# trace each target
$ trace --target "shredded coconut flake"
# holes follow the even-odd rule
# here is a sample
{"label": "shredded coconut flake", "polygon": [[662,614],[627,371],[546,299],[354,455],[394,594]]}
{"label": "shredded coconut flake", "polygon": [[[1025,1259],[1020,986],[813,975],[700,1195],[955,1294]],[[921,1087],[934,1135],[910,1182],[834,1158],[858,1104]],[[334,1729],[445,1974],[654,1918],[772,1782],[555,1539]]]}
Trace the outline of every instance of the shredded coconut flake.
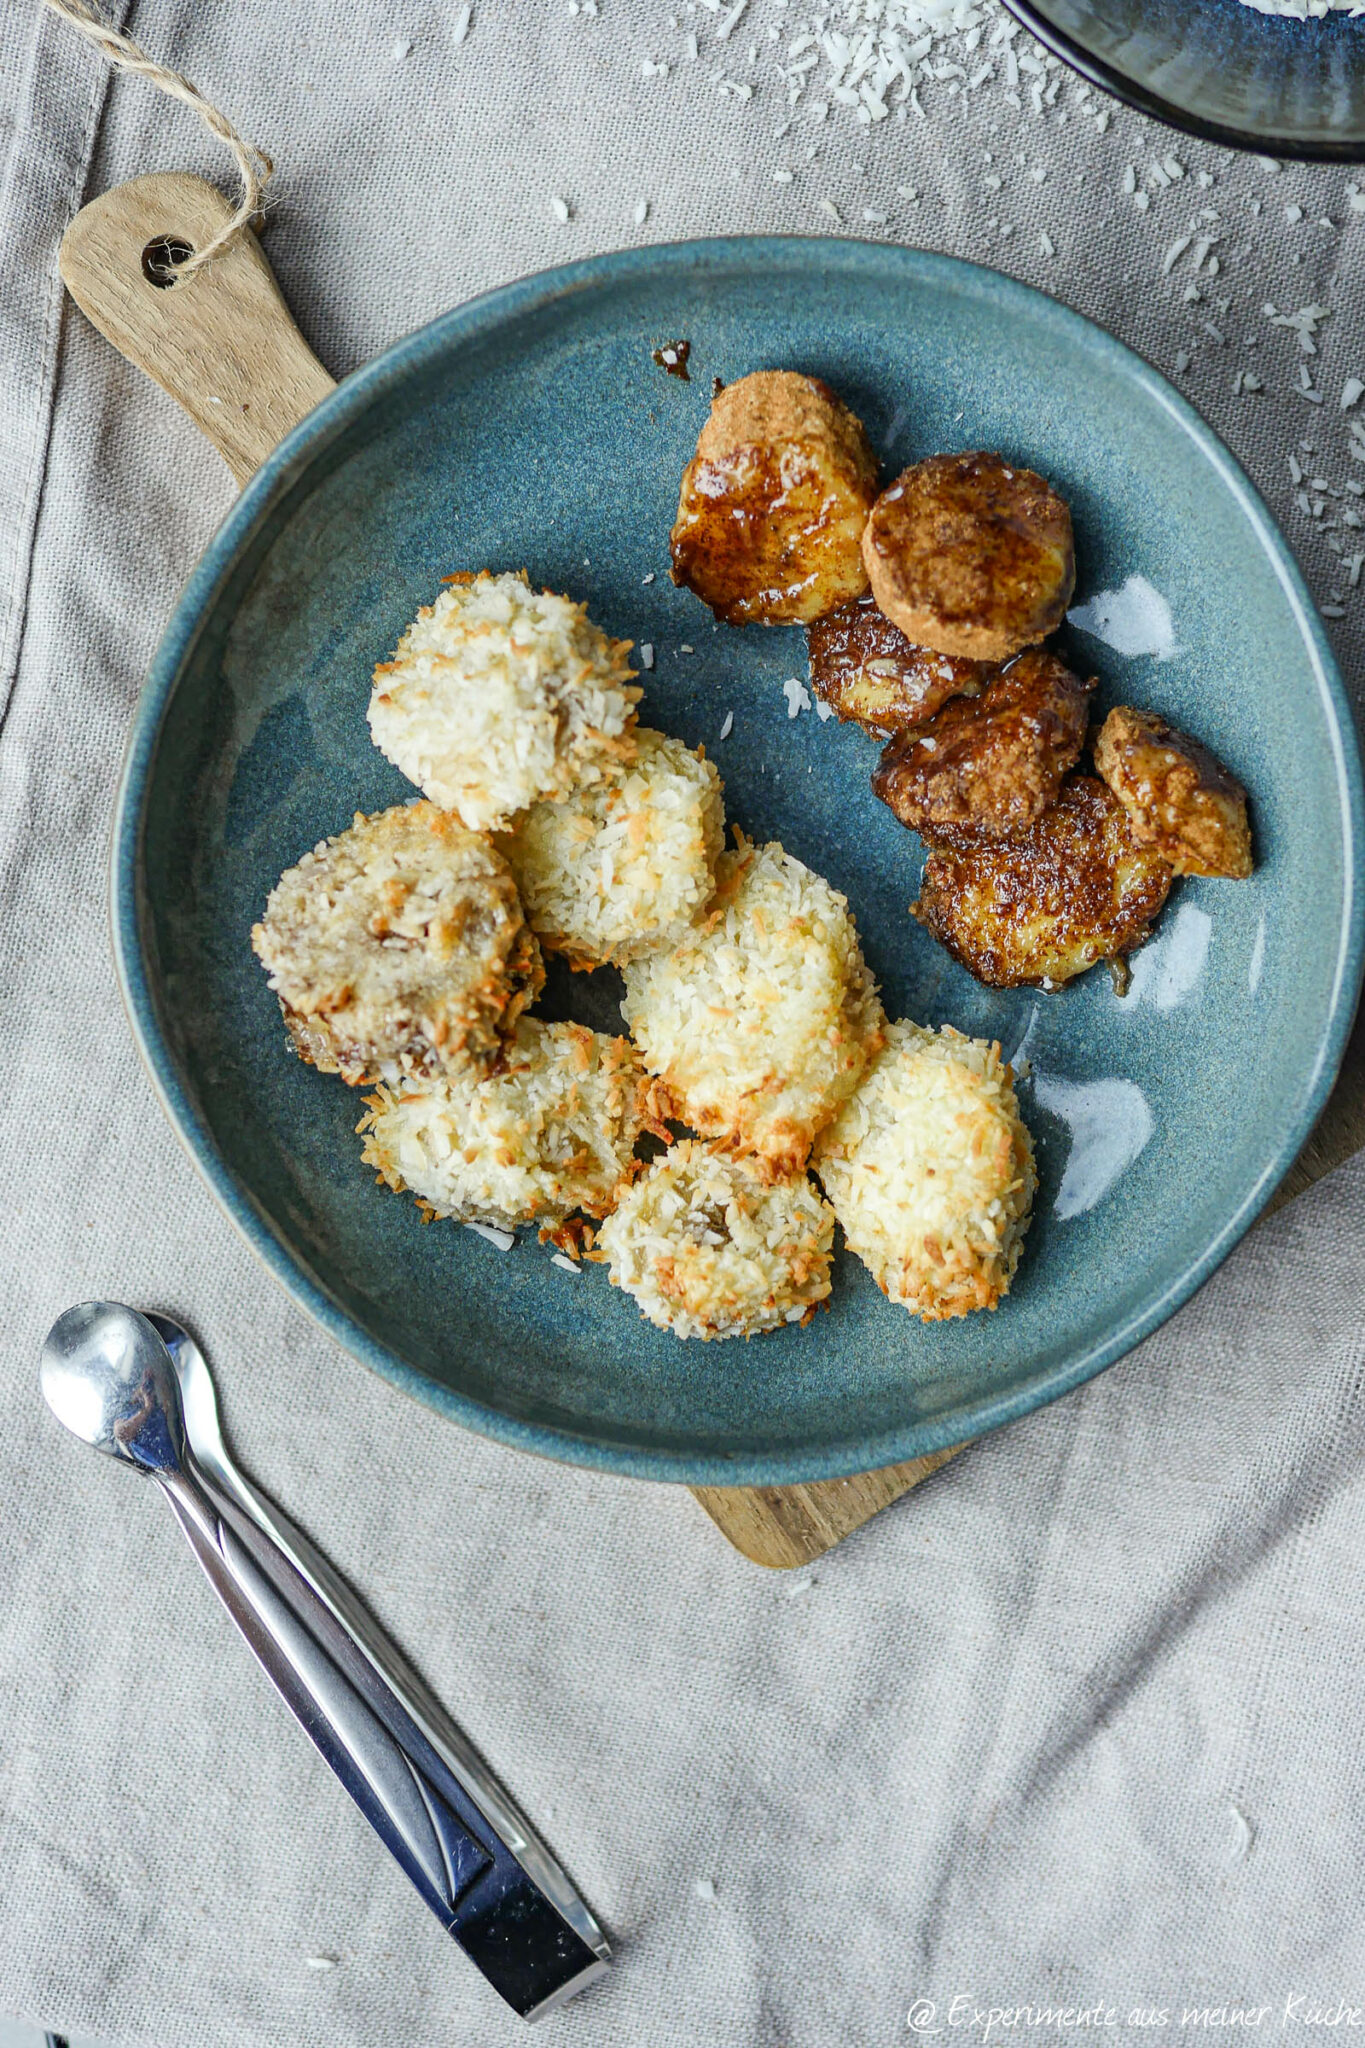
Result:
{"label": "shredded coconut flake", "polygon": [[497,1227],[476,1222],[470,1222],[463,1225],[467,1230],[491,1243],[502,1252],[510,1251],[515,1245],[514,1233]]}

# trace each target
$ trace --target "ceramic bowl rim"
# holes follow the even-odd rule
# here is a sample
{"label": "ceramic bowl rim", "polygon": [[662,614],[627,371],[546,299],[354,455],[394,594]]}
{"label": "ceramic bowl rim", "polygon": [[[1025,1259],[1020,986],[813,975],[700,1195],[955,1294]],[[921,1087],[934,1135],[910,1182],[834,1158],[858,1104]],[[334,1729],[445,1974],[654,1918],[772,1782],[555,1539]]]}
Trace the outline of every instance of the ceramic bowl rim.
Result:
{"label": "ceramic bowl rim", "polygon": [[[1114,1363],[1164,1322],[1218,1266],[1254,1220],[1300,1151],[1335,1078],[1353,1021],[1365,949],[1365,903],[1354,874],[1365,814],[1361,764],[1351,708],[1324,630],[1293,556],[1263,500],[1232,455],[1189,403],[1127,345],[1042,291],[962,258],[849,238],[755,236],[707,238],[608,253],[539,272],[469,300],[403,338],[338,384],[281,442],[243,489],[190,575],[166,626],[133,713],[113,817],[110,856],[110,908],[116,973],[138,1048],[168,1118],[222,1208],[285,1289],[341,1346],[396,1386],[465,1426],[511,1447],[629,1476],[697,1485],[782,1485],[828,1479],[886,1467],[977,1437],[1059,1397]],[[274,509],[332,443],[392,389],[450,349],[571,294],[669,269],[827,263],[835,256],[847,266],[901,264],[921,281],[998,295],[1097,354],[1171,413],[1233,493],[1275,570],[1311,658],[1333,748],[1345,855],[1340,937],[1328,1010],[1305,1105],[1276,1151],[1218,1232],[1144,1308],[1106,1338],[1022,1387],[981,1395],[941,1417],[886,1428],[870,1438],[732,1455],[649,1448],[513,1417],[438,1382],[366,1332],[294,1258],[229,1168],[185,1086],[158,1017],[154,981],[144,946],[141,859],[145,818],[161,727],[179,677],[224,585]]]}
{"label": "ceramic bowl rim", "polygon": [[1365,139],[1333,141],[1328,135],[1312,140],[1279,136],[1275,132],[1245,129],[1206,118],[1176,105],[1092,51],[1068,32],[1043,16],[1034,0],[1003,0],[1006,7],[1024,27],[1073,70],[1106,94],[1175,130],[1228,149],[1300,162],[1365,163]]}

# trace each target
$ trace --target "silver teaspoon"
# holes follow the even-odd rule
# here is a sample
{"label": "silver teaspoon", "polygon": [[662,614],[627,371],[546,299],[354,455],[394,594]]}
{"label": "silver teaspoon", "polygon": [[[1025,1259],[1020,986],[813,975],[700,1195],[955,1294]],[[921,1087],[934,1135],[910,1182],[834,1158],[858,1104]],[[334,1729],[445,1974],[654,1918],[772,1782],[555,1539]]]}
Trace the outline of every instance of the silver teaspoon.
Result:
{"label": "silver teaspoon", "polygon": [[54,1324],[43,1347],[40,1386],[55,1415],[82,1440],[150,1474],[160,1483],[205,1574],[280,1694],[427,1903],[504,1999],[523,2017],[535,2018],[566,2000],[603,1971],[609,1951],[601,1930],[559,1867],[350,1591],[308,1542],[231,1464],[219,1426],[212,1380],[192,1337],[168,1318],[152,1319],[118,1303],[96,1302],[70,1309]]}

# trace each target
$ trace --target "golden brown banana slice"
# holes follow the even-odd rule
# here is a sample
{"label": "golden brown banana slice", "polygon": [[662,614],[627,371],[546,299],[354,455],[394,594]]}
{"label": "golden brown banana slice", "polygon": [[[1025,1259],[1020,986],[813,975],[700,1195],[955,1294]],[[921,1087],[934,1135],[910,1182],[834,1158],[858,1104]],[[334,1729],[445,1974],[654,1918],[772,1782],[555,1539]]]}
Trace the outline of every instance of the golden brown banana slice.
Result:
{"label": "golden brown banana slice", "polygon": [[1030,649],[997,673],[978,698],[950,701],[928,725],[893,737],[872,777],[872,790],[904,824],[930,837],[970,835],[1004,840],[1025,831],[1055,802],[1065,774],[1075,765],[1085,740],[1092,681],[1081,682],[1051,653]]}
{"label": "golden brown banana slice", "polygon": [[991,452],[935,456],[907,470],[875,501],[862,538],[863,557],[876,604],[914,642],[951,655],[998,663],[1042,640],[1060,624],[1075,586],[1074,547],[1068,505],[1042,477]]}
{"label": "golden brown banana slice", "polygon": [[811,622],[807,630],[811,685],[841,720],[857,723],[875,739],[926,723],[950,697],[976,697],[995,671],[991,664],[944,655],[911,643],[866,594]]}
{"label": "golden brown banana slice", "polygon": [[911,912],[979,980],[995,988],[1031,984],[1055,988],[1103,960],[1120,959],[1145,941],[1171,887],[1172,869],[1160,855],[1136,840],[1122,805],[1098,778],[1074,774],[1064,784],[1058,801],[1019,839],[933,846],[924,868],[919,899]]}
{"label": "golden brown banana slice", "polygon": [[1241,879],[1250,876],[1253,866],[1245,790],[1209,751],[1155,714],[1119,706],[1108,714],[1095,747],[1095,764],[1101,776],[1126,809],[1135,837],[1160,852],[1177,875],[1201,875]]}
{"label": "golden brown banana slice", "polygon": [[877,488],[876,463],[860,421],[823,382],[791,371],[758,371],[719,391],[683,479],[671,541],[673,581],[690,588],[727,624],[807,622],[867,590],[867,578],[858,543]]}

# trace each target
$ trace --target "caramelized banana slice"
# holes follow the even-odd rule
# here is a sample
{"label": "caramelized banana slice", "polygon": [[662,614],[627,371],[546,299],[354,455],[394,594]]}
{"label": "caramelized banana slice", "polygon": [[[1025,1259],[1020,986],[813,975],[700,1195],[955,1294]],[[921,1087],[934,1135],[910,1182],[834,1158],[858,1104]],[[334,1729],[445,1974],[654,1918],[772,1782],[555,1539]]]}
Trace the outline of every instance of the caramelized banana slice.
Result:
{"label": "caramelized banana slice", "polygon": [[1175,874],[1247,878],[1253,867],[1245,790],[1202,745],[1155,715],[1124,706],[1110,711],[1095,746],[1095,764],[1101,776],[1126,809],[1135,837],[1158,851],[1170,864]]}
{"label": "caramelized banana slice", "polygon": [[877,488],[876,463],[860,421],[823,382],[793,372],[760,370],[719,391],[682,481],[678,513],[671,534],[673,581],[691,588],[726,624],[807,622],[866,590],[867,578],[859,550],[860,536]]}
{"label": "caramelized banana slice", "polygon": [[856,723],[878,740],[928,721],[950,697],[975,697],[995,672],[991,664],[944,655],[914,644],[880,611],[872,597],[866,594],[811,622],[807,630],[811,685],[841,720]]}
{"label": "caramelized banana slice", "polygon": [[1067,504],[1040,475],[1008,465],[997,453],[935,456],[905,471],[875,503],[863,534],[862,551],[875,602],[911,641],[948,654],[997,663],[1044,638],[1060,624],[1073,591],[1075,576],[1072,526]]}
{"label": "caramelized banana slice", "polygon": [[995,988],[1031,984],[1055,988],[1102,960],[1119,959],[1143,943],[1169,892],[1173,872],[1162,856],[1135,840],[1123,807],[1100,780],[1076,774],[1065,781],[1058,801],[1021,839],[932,848],[924,868],[920,896],[911,913],[980,981]]}
{"label": "caramelized banana slice", "polygon": [[1074,766],[1084,744],[1093,679],[1082,683],[1054,655],[1036,649],[1022,654],[996,675],[976,700],[954,699],[927,726],[900,734],[887,746],[872,779],[872,790],[904,824],[929,836],[1008,838],[1023,832],[1055,802],[1065,773]]}

